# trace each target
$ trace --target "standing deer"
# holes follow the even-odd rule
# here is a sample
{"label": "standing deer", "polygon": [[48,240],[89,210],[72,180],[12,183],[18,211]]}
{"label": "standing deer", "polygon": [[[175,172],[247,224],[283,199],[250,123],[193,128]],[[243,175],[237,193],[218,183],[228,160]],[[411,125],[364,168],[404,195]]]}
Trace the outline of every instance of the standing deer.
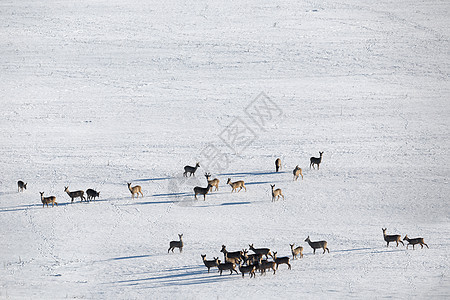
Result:
{"label": "standing deer", "polygon": [[69,191],[68,186],[67,188],[66,186],[64,191],[68,194],[71,199],[72,204],[74,200],[74,199],[79,197],[81,202],[84,200],[87,201],[85,197],[84,196],[84,191],[81,190],[72,192]]}
{"label": "standing deer", "polygon": [[255,273],[256,267],[255,265],[248,265],[246,266],[239,266],[239,269],[242,274],[243,279],[244,278],[244,274],[247,273],[251,274],[250,275],[250,278],[254,277],[255,279],[256,277]]}
{"label": "standing deer", "polygon": [[313,249],[313,254],[315,254],[315,250],[321,248],[324,250],[323,255],[326,251],[330,252],[328,248],[327,247],[327,242],[325,241],[317,241],[313,242],[311,241],[309,235],[305,240],[305,242],[309,242],[308,243]]}
{"label": "standing deer", "polygon": [[401,245],[404,245],[403,241],[401,240],[401,236],[399,235],[387,235],[386,232],[387,228],[382,228],[384,239],[387,243],[387,247],[388,247],[390,242],[396,242],[398,248],[399,242],[403,244]]}
{"label": "standing deer", "polygon": [[48,204],[51,203],[53,208],[54,204],[57,206],[58,204],[56,201],[56,197],[54,196],[45,197],[43,196],[44,192],[40,192],[41,198],[41,200],[43,204],[43,209],[46,204],[48,208]]}
{"label": "standing deer", "polygon": [[423,245],[424,245],[428,248],[429,248],[427,244],[425,243],[423,238],[419,237],[420,238],[416,238],[410,239],[406,234],[403,240],[404,240],[408,241],[407,248],[408,250],[408,247],[410,244],[413,245],[413,251],[416,244],[420,244],[421,245],[421,249],[423,249]]}
{"label": "standing deer", "polygon": [[24,188],[26,191],[27,183],[24,183],[24,182],[20,180],[17,182],[18,186],[18,192],[23,192]]}
{"label": "standing deer", "polygon": [[300,174],[301,176],[303,181],[303,178],[302,169],[297,165],[293,171],[294,178],[292,179],[295,181],[297,181],[298,178]]}
{"label": "standing deer", "polygon": [[221,276],[224,270],[230,270],[230,275],[232,275],[234,270],[234,273],[235,271],[237,275],[238,273],[236,269],[236,265],[233,263],[226,262],[222,264],[220,260],[218,260],[219,263],[218,268]]}
{"label": "standing deer", "polygon": [[133,200],[134,198],[135,193],[136,194],[138,199],[139,196],[139,192],[143,198],[143,194],[141,190],[141,186],[137,185],[133,187],[131,187],[131,183],[127,183],[129,191],[131,192]]}
{"label": "standing deer", "polygon": [[273,255],[271,253],[269,248],[254,248],[252,243],[250,246],[249,244],[249,249],[251,250],[256,254],[260,255],[264,255],[266,258],[267,259],[269,255],[270,256],[273,258]]}
{"label": "standing deer", "polygon": [[198,194],[203,195],[204,197],[204,202],[206,199],[206,194],[210,191],[211,187],[211,184],[208,183],[208,186],[206,188],[200,187],[198,186],[194,187],[195,199],[198,200],[197,195]]}
{"label": "standing deer", "polygon": [[197,162],[195,167],[189,166],[185,166],[184,168],[185,172],[183,174],[184,177],[187,177],[188,172],[190,177],[192,175],[195,176],[195,173],[198,167],[200,167],[199,163]]}
{"label": "standing deer", "polygon": [[215,187],[215,191],[218,191],[219,181],[220,180],[216,178],[212,180],[210,180],[211,174],[209,173],[205,173],[205,176],[208,182],[211,186],[210,191],[212,191],[212,187]]}
{"label": "standing deer", "polygon": [[284,201],[284,195],[282,193],[281,189],[278,189],[274,190],[275,185],[271,185],[272,191],[272,202],[275,201],[275,197],[277,197],[276,201],[277,200],[278,200],[281,195]]}
{"label": "standing deer", "polygon": [[218,267],[219,263],[218,257],[213,257],[213,260],[206,260],[206,255],[201,255],[203,261],[205,265],[208,269],[208,273],[210,272],[210,268],[214,267]]}
{"label": "standing deer", "polygon": [[183,242],[182,238],[183,234],[178,234],[180,240],[178,241],[172,241],[170,242],[170,246],[168,250],[168,254],[169,253],[171,249],[173,253],[174,251],[175,248],[179,248],[181,254],[183,246],[184,245]]}
{"label": "standing deer", "polygon": [[279,158],[277,158],[275,162],[276,172],[280,172],[279,171],[281,168],[281,159]]}
{"label": "standing deer", "polygon": [[224,254],[224,258],[225,262],[227,262],[227,258],[235,258],[241,260],[239,259],[243,258],[244,253],[242,251],[228,252],[225,245],[222,245],[222,249],[219,251],[222,252]]}
{"label": "standing deer", "polygon": [[300,258],[303,258],[303,247],[301,246],[297,247],[294,249],[295,242],[294,244],[290,244],[291,250],[293,257],[293,259],[296,259],[297,255],[300,254]]}
{"label": "standing deer", "polygon": [[232,187],[232,191],[230,192],[236,191],[237,187],[238,188],[240,189],[236,192],[238,192],[243,188],[244,188],[246,192],[246,189],[244,181],[240,180],[242,181],[231,182],[231,178],[228,178],[227,184],[228,184]]}
{"label": "standing deer", "polygon": [[312,165],[313,169],[315,169],[314,165],[317,165],[319,171],[319,166],[321,162],[322,158],[323,152],[321,152],[319,151],[320,156],[319,158],[313,157],[310,158],[310,169]]}
{"label": "standing deer", "polygon": [[278,266],[281,264],[286,264],[288,265],[288,269],[291,269],[291,266],[289,262],[290,262],[290,258],[288,257],[277,257],[277,252],[274,252],[273,255],[273,259],[276,264],[276,268],[278,271]]}

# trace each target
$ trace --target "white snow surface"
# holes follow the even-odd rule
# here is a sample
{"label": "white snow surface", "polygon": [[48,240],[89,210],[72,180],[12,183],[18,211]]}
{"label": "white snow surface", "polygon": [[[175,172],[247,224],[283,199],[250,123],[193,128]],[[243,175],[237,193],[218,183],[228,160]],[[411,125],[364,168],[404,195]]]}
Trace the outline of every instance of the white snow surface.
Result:
{"label": "white snow surface", "polygon": [[[86,0],[58,1],[5,0],[0,2],[0,235],[0,299],[50,299],[73,298],[102,299],[230,299],[409,298],[442,299],[450,297],[450,211],[448,202],[450,166],[449,1],[362,0],[318,1],[109,1]],[[278,256],[290,256],[290,242],[304,247],[304,258],[291,261],[291,271],[283,264],[275,274],[257,275],[255,279],[225,272],[221,277],[214,268],[209,275],[199,255],[224,258],[220,250],[223,243],[232,252],[253,245],[278,251]],[[246,148],[228,147],[226,140],[235,121],[244,121],[254,134]],[[275,110],[261,127],[246,113],[263,91]],[[390,233],[424,238],[429,248],[388,245],[383,241],[382,226]],[[71,203],[63,187],[73,190],[93,188],[101,192],[98,201]],[[205,171],[220,179],[219,191],[194,201],[193,186],[206,186]],[[212,147],[227,155],[230,163],[219,166],[206,161],[205,150]],[[308,235],[313,240],[327,240],[330,254],[315,253],[304,240]],[[226,178],[246,181],[247,191],[232,194]],[[183,166],[201,162],[195,178],[183,181]],[[184,252],[167,253],[170,241],[176,239],[183,232]],[[132,199],[126,183],[140,184],[145,197]],[[40,194],[56,196],[59,206],[42,208]],[[309,158],[324,152],[320,170],[309,169]],[[286,199],[272,202],[270,184],[282,189]],[[303,168],[304,180],[292,181],[292,171],[297,164]],[[17,180],[28,182],[24,193],[17,192]],[[276,157],[282,158],[282,172],[274,173]]]}

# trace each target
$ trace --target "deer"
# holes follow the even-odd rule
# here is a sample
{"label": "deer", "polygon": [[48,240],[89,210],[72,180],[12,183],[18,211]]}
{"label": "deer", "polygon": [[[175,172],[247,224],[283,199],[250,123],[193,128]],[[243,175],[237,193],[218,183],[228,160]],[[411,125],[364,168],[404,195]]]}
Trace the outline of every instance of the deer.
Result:
{"label": "deer", "polygon": [[18,186],[18,192],[23,192],[25,188],[25,191],[27,187],[27,183],[24,183],[24,182],[20,180],[17,182]]}
{"label": "deer", "polygon": [[228,259],[232,258],[235,258],[241,260],[239,259],[243,258],[244,253],[242,251],[228,252],[225,245],[222,245],[222,249],[220,250],[224,255],[225,262],[227,262],[227,257]]}
{"label": "deer", "polygon": [[291,248],[292,256],[293,254],[293,259],[295,260],[298,254],[299,255],[300,253],[300,258],[303,258],[303,247],[301,246],[294,248],[295,243],[293,244],[289,244]]}
{"label": "deer", "polygon": [[423,249],[423,245],[424,245],[428,248],[429,248],[427,244],[425,243],[423,238],[420,237],[411,239],[406,235],[405,236],[403,240],[404,240],[408,241],[407,248],[408,250],[408,246],[411,245],[413,246],[413,251],[416,244],[420,244],[421,245],[421,249]]}
{"label": "deer", "polygon": [[256,254],[264,255],[266,258],[267,260],[268,256],[271,256],[273,259],[273,256],[270,251],[270,249],[266,248],[254,248],[252,243],[250,246],[249,244],[249,249],[253,251]]}
{"label": "deer", "polygon": [[396,242],[398,248],[399,242],[403,244],[401,245],[404,245],[403,241],[401,240],[401,236],[399,235],[387,235],[386,232],[387,228],[382,228],[384,239],[387,243],[387,246],[385,247],[388,247],[390,242]]}
{"label": "deer", "polygon": [[284,201],[284,199],[285,199],[283,194],[282,193],[281,189],[278,189],[274,190],[275,185],[271,185],[272,191],[272,202],[275,201],[275,197],[277,197],[276,201],[277,200],[278,200],[281,195]]}
{"label": "deer", "polygon": [[187,177],[188,172],[190,177],[192,175],[195,176],[195,173],[198,167],[200,167],[199,163],[197,162],[195,167],[189,166],[185,166],[184,168],[185,172],[183,174],[184,177]]}
{"label": "deer", "polygon": [[320,156],[319,158],[313,157],[310,158],[310,169],[312,165],[313,169],[315,169],[314,165],[317,165],[319,171],[319,166],[321,162],[322,158],[323,152],[321,152],[319,151]]}
{"label": "deer", "polygon": [[324,250],[323,255],[327,250],[329,254],[329,249],[327,247],[327,242],[325,241],[317,241],[313,242],[311,241],[309,235],[305,240],[305,242],[309,242],[308,243],[313,249],[313,254],[315,254],[316,249],[322,248]]}
{"label": "deer", "polygon": [[288,265],[288,269],[291,269],[291,266],[289,262],[290,262],[290,258],[288,257],[277,257],[277,252],[274,252],[273,255],[273,259],[276,264],[276,270],[278,270],[278,266],[281,264],[286,264]]}
{"label": "deer", "polygon": [[293,171],[294,178],[292,179],[295,181],[297,181],[298,178],[300,174],[301,176],[303,181],[303,178],[302,169],[297,165]]}
{"label": "deer", "polygon": [[169,245],[170,245],[169,250],[168,248],[168,253],[169,253],[171,249],[173,253],[175,248],[179,248],[181,254],[184,243],[183,245],[183,239],[182,241],[183,234],[178,234],[180,240],[178,241],[171,241]]}
{"label": "deer", "polygon": [[197,195],[198,194],[203,195],[204,197],[204,202],[206,199],[206,195],[210,190],[212,186],[208,182],[208,186],[206,188],[200,187],[198,186],[194,187],[195,199],[198,200]]}
{"label": "deer", "polygon": [[248,254],[248,250],[247,249],[243,249],[242,251],[243,255],[242,256],[244,263],[248,265],[257,263],[262,257],[264,255],[260,254]]}
{"label": "deer", "polygon": [[265,274],[266,270],[271,269],[273,270],[273,274],[275,274],[276,270],[276,264],[274,261],[260,260],[259,264],[258,262],[258,267],[261,272],[261,275]]}
{"label": "deer", "polygon": [[210,173],[205,173],[205,176],[208,182],[211,186],[210,191],[212,191],[212,187],[215,187],[215,191],[218,191],[219,181],[220,180],[216,178],[212,180],[208,179],[212,176],[211,175]]}
{"label": "deer", "polygon": [[238,192],[243,188],[244,188],[246,192],[246,189],[244,181],[240,180],[242,181],[231,182],[231,178],[228,178],[227,183],[228,184],[232,187],[232,191],[230,192],[236,191],[237,187],[238,188],[240,189],[236,192]]}
{"label": "deer", "polygon": [[92,189],[88,189],[87,191],[86,189],[87,199],[87,200],[94,199],[94,201],[96,197],[99,197],[100,192],[98,192]]}
{"label": "deer", "polygon": [[84,196],[84,191],[80,190],[72,192],[69,191],[68,187],[65,187],[64,191],[68,194],[71,199],[72,204],[74,200],[74,199],[79,197],[81,202],[84,200],[87,201],[85,197]]}
{"label": "deer", "polygon": [[218,260],[219,264],[218,267],[220,274],[221,275],[222,275],[222,271],[226,270],[230,270],[230,275],[234,274],[233,273],[233,271],[236,272],[237,275],[238,273],[236,269],[236,264],[227,262],[223,263],[222,264],[220,260]]}
{"label": "deer", "polygon": [[224,254],[225,262],[227,262],[235,264],[240,266],[241,264],[241,258],[239,257],[230,257],[229,258],[228,253],[225,252]]}
{"label": "deer", "polygon": [[41,200],[43,204],[43,209],[46,204],[48,208],[48,204],[51,203],[53,208],[54,204],[57,206],[58,204],[56,201],[56,197],[54,196],[45,197],[43,196],[44,192],[39,192],[41,196]]}
{"label": "deer", "polygon": [[275,161],[276,172],[280,172],[279,171],[281,168],[281,159],[279,158],[278,157]]}
{"label": "deer", "polygon": [[139,192],[143,198],[143,194],[141,190],[141,186],[137,185],[133,187],[131,187],[131,183],[127,183],[129,191],[130,191],[132,195],[132,199],[134,199],[134,195],[136,194],[138,199],[139,195]]}
{"label": "deer", "polygon": [[256,266],[254,265],[248,265],[246,266],[239,266],[239,270],[242,274],[243,279],[244,278],[244,274],[247,273],[249,273],[251,279],[252,277],[256,278],[255,272],[256,268]]}
{"label": "deer", "polygon": [[206,260],[206,255],[201,254],[203,255],[201,255],[203,262],[208,269],[208,273],[210,272],[210,268],[217,267],[218,267],[219,263],[218,257],[213,257],[213,260]]}

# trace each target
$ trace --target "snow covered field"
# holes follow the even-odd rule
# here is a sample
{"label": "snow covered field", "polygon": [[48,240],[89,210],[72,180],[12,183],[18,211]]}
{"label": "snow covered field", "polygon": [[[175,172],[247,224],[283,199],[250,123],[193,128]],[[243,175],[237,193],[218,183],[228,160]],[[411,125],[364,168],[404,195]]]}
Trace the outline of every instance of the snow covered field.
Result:
{"label": "snow covered field", "polygon": [[[450,209],[448,204],[450,167],[449,1],[302,1],[210,1],[13,1],[0,1],[0,233],[0,299],[22,299],[87,298],[91,299],[218,298],[306,299],[325,298],[423,298],[442,299],[450,297]],[[199,255],[224,258],[220,250],[223,243],[232,252],[252,245],[271,248],[281,256],[290,255],[290,242],[304,247],[304,259],[291,261],[292,271],[283,264],[276,273],[254,278],[208,272]],[[423,237],[430,249],[385,246],[381,228],[388,227],[387,233]],[[205,171],[220,179],[219,191],[207,195],[206,201],[193,199],[193,186],[206,186]],[[100,200],[72,204],[63,187],[73,190],[93,188],[100,191]],[[314,255],[305,240],[309,234],[312,240],[326,239],[331,253]],[[247,191],[230,194],[231,188],[225,184],[228,178],[246,181]],[[184,252],[167,253],[169,241],[174,240],[183,232]],[[253,113],[264,99],[274,112],[259,120]],[[201,162],[195,178],[182,179],[183,166]],[[40,194],[57,196],[58,207],[41,208]],[[145,197],[132,200],[126,182],[141,185]],[[309,170],[309,158],[325,151],[320,170]],[[271,183],[282,189],[286,199],[271,203]],[[296,164],[303,168],[304,180],[292,181],[292,171]],[[233,141],[235,125],[244,125],[245,135]],[[282,158],[283,172],[274,173],[275,158]],[[17,193],[17,180],[29,183],[24,193]]]}

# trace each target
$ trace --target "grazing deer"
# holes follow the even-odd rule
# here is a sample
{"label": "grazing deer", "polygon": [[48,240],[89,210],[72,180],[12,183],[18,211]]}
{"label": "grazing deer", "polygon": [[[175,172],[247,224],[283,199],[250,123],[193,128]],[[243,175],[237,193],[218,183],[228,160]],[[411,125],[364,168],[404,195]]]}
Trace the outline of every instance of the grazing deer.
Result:
{"label": "grazing deer", "polygon": [[17,182],[18,186],[18,192],[23,192],[24,188],[26,191],[27,183],[24,183],[24,182],[20,180]]}
{"label": "grazing deer", "polygon": [[319,171],[319,166],[321,162],[322,158],[323,152],[321,152],[319,151],[320,156],[319,158],[313,157],[310,158],[310,169],[312,165],[313,169],[315,169],[314,165],[317,165]]}
{"label": "grazing deer", "polygon": [[226,263],[227,259],[228,258],[235,258],[240,260],[243,256],[244,255],[242,251],[228,252],[225,245],[222,245],[222,249],[219,251],[222,252],[224,255],[224,259]]}
{"label": "grazing deer", "polygon": [[277,158],[275,162],[276,172],[280,172],[279,171],[281,168],[281,159],[279,158]]}
{"label": "grazing deer", "polygon": [[238,273],[236,269],[236,264],[227,262],[223,263],[222,264],[220,260],[218,260],[219,264],[218,267],[220,274],[221,275],[222,275],[222,271],[226,270],[230,270],[230,275],[234,274],[233,273],[233,271],[236,272],[237,275]]}
{"label": "grazing deer", "polygon": [[198,200],[197,195],[198,194],[199,194],[204,196],[204,202],[206,199],[206,195],[210,190],[211,186],[212,185],[208,183],[208,186],[206,188],[200,187],[198,186],[194,187],[195,199]]}
{"label": "grazing deer", "polygon": [[297,247],[294,249],[295,242],[294,244],[290,244],[291,250],[293,257],[293,259],[296,259],[297,255],[301,254],[300,255],[300,258],[303,258],[303,247],[301,246]]}
{"label": "grazing deer", "polygon": [[243,188],[244,188],[246,192],[246,189],[244,181],[240,180],[242,181],[231,182],[231,178],[228,178],[227,184],[228,184],[232,187],[232,191],[230,192],[236,191],[237,187],[238,188],[240,189],[236,192],[238,192]]}
{"label": "grazing deer", "polygon": [[401,245],[404,245],[403,241],[401,240],[401,236],[399,235],[387,235],[386,232],[387,228],[382,228],[384,239],[387,243],[387,247],[388,247],[390,242],[396,242],[398,248],[399,242],[403,244]]}
{"label": "grazing deer", "polygon": [[138,199],[139,196],[139,192],[143,198],[143,194],[141,190],[141,186],[137,185],[133,187],[131,187],[131,183],[127,183],[129,191],[131,192],[133,200],[134,198],[135,193],[136,194]]}
{"label": "grazing deer", "polygon": [[211,186],[210,191],[212,191],[212,187],[215,187],[215,191],[218,191],[219,181],[220,180],[216,178],[212,180],[208,179],[212,176],[211,175],[210,173],[205,173],[205,176],[208,182]]}
{"label": "grazing deer", "polygon": [[272,202],[275,201],[275,197],[277,197],[276,201],[277,200],[278,200],[281,195],[284,201],[284,195],[282,193],[281,189],[278,189],[274,190],[275,185],[271,185],[272,191]]}
{"label": "grazing deer", "polygon": [[85,197],[84,196],[84,191],[81,190],[72,192],[69,191],[68,186],[67,188],[66,186],[64,191],[68,194],[71,199],[72,204],[74,200],[74,199],[79,197],[81,202],[84,200],[87,201]]}
{"label": "grazing deer", "polygon": [[94,201],[96,197],[99,197],[100,192],[98,192],[92,189],[88,189],[87,191],[86,189],[87,199],[87,200],[94,199]]}
{"label": "grazing deer", "polygon": [[273,255],[274,262],[276,263],[276,270],[278,270],[278,266],[281,264],[286,264],[288,265],[288,269],[291,269],[291,266],[289,262],[290,262],[290,258],[288,257],[277,257],[277,252],[274,252]]}
{"label": "grazing deer", "polygon": [[429,248],[427,244],[425,243],[423,238],[419,237],[420,238],[416,238],[410,239],[406,234],[403,240],[404,240],[408,241],[407,248],[408,250],[408,247],[410,244],[413,245],[413,251],[416,244],[420,244],[421,245],[421,249],[423,249],[423,245],[424,245],[428,248]]}
{"label": "grazing deer", "polygon": [[303,178],[302,169],[297,165],[293,171],[294,178],[292,179],[295,181],[297,181],[298,178],[300,174],[301,176],[303,181]]}
{"label": "grazing deer", "polygon": [[244,278],[244,274],[247,273],[249,273],[251,279],[252,277],[256,278],[255,275],[256,266],[254,265],[248,265],[246,266],[239,266],[239,269],[242,274],[243,279]]}
{"label": "grazing deer", "polygon": [[203,262],[208,269],[208,273],[210,272],[210,268],[217,267],[218,267],[219,263],[218,257],[213,257],[213,260],[206,260],[206,255],[201,255]]}
{"label": "grazing deer", "polygon": [[324,250],[323,255],[327,250],[329,254],[329,249],[327,247],[327,242],[325,241],[317,241],[313,242],[311,241],[309,235],[305,240],[305,242],[309,242],[308,243],[313,249],[313,254],[315,254],[316,249],[322,248]]}
{"label": "grazing deer", "polygon": [[270,249],[266,248],[254,248],[252,243],[250,246],[249,244],[249,249],[253,251],[255,254],[264,255],[266,258],[267,260],[268,256],[271,256],[273,259],[272,253],[271,255]]}
{"label": "grazing deer", "polygon": [[187,177],[187,173],[188,175],[188,172],[190,177],[191,175],[195,176],[195,173],[198,167],[200,167],[199,163],[197,162],[195,167],[190,166],[186,166],[184,167],[185,173],[184,171],[183,176]]}
{"label": "grazing deer", "polygon": [[168,254],[169,253],[171,249],[173,253],[174,251],[175,248],[179,248],[181,254],[183,246],[184,245],[183,242],[182,238],[183,234],[178,234],[180,240],[178,241],[172,241],[170,242],[170,246],[168,250]]}
{"label": "grazing deer", "polygon": [[46,204],[48,208],[48,204],[51,203],[53,208],[54,204],[57,205],[59,204],[56,201],[56,197],[54,196],[45,197],[43,196],[44,192],[40,192],[41,198],[41,200],[43,204],[43,209]]}

